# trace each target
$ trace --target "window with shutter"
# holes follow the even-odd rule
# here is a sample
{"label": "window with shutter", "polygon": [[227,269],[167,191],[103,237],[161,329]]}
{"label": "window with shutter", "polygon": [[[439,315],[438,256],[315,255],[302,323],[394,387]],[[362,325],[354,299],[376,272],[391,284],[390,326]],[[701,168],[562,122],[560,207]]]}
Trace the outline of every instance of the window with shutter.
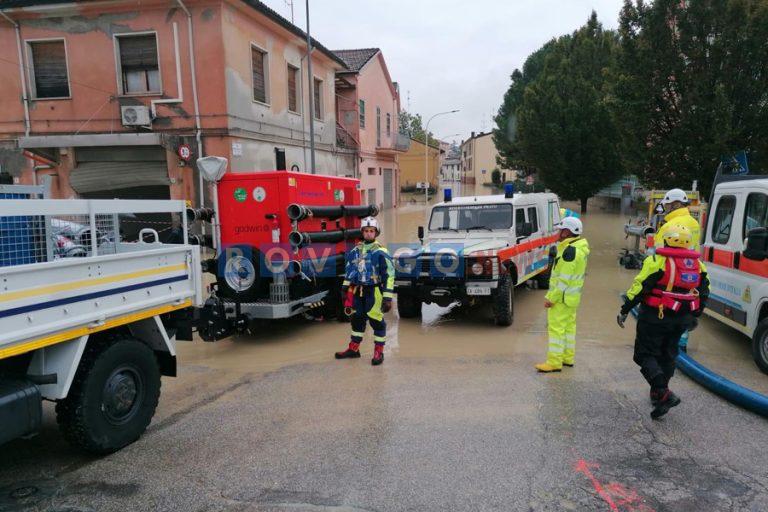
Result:
{"label": "window with shutter", "polygon": [[157,93],[161,92],[160,76],[158,58],[157,40],[155,34],[144,34],[140,35],[122,35],[117,37],[122,83],[122,94],[138,94]]}
{"label": "window with shutter", "polygon": [[386,133],[387,137],[391,137],[391,114],[387,112],[386,117]]}
{"label": "window with shutter", "polygon": [[251,47],[252,63],[253,100],[264,103],[268,103],[267,84],[268,77],[267,73],[268,65],[268,57],[267,53],[253,46]]}
{"label": "window with shutter", "polygon": [[322,119],[323,108],[322,101],[323,96],[322,91],[323,81],[316,78],[314,80],[314,114],[315,118],[319,120]]}
{"label": "window with shutter", "polygon": [[70,96],[65,44],[63,40],[54,41],[36,41],[28,43],[32,70],[30,76],[32,83],[30,87],[36,99],[52,98],[66,98]]}
{"label": "window with shutter", "polygon": [[359,120],[360,128],[365,128],[365,101],[361,99],[359,101]]}
{"label": "window with shutter", "polygon": [[287,68],[288,76],[288,109],[293,112],[299,113],[298,102],[299,95],[298,86],[300,81],[299,78],[299,69],[288,64]]}

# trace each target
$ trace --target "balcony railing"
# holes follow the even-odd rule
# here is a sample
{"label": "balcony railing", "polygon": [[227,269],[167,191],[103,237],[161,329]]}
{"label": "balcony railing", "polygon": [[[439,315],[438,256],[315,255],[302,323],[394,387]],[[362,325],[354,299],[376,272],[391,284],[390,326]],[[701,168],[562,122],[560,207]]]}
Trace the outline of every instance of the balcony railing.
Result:
{"label": "balcony railing", "polygon": [[390,140],[378,145],[376,150],[384,153],[397,152],[406,152],[410,147],[410,138],[407,134],[397,133],[392,136]]}
{"label": "balcony railing", "polygon": [[358,150],[360,145],[353,135],[347,130],[341,124],[337,122],[336,127],[336,142],[338,147],[347,149]]}

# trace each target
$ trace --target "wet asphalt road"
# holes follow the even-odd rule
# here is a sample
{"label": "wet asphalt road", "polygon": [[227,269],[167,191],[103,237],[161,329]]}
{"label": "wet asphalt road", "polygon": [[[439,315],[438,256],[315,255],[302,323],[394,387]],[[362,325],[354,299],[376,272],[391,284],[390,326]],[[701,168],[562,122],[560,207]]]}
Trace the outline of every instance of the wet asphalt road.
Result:
{"label": "wet asphalt road", "polygon": [[[180,344],[181,377],[165,380],[156,418],[142,440],[111,456],[91,459],[66,446],[58,434],[51,408],[46,409],[45,427],[39,436],[0,447],[0,510],[81,511],[282,511],[603,510],[607,511],[768,510],[768,422],[715,397],[680,374],[672,382],[684,403],[661,421],[651,421],[646,386],[631,358],[634,324],[622,331],[614,323],[619,294],[628,284],[633,273],[617,268],[615,254],[622,243],[619,217],[591,213],[584,221],[593,248],[579,325],[576,367],[554,375],[537,375],[531,367],[544,357],[546,323],[542,290],[517,289],[515,325],[505,329],[492,326],[488,311],[425,307],[423,320],[399,320],[395,314],[388,315],[391,337],[383,367],[370,367],[371,339],[363,345],[364,359],[336,362],[331,354],[345,345],[347,324],[278,323],[255,335],[213,344]],[[709,366],[763,393],[768,393],[768,377],[759,373],[751,362],[747,339],[706,318],[690,341],[692,355]],[[405,207],[398,216],[385,219],[395,235],[407,240],[424,214]]]}

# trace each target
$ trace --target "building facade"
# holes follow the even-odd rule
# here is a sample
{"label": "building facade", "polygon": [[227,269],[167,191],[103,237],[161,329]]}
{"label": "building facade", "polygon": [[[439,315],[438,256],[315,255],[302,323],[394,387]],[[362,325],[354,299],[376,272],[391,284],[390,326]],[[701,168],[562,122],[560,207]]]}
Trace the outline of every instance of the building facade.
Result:
{"label": "building facade", "polygon": [[397,206],[400,180],[399,156],[409,148],[409,139],[399,133],[400,98],[397,85],[392,80],[382,53],[378,48],[333,50],[345,62],[347,69],[336,72],[337,145],[355,150],[364,201],[386,209]]}
{"label": "building facade", "polygon": [[[401,181],[401,190],[412,190],[419,182],[423,183],[427,177],[431,186],[436,188],[439,183],[440,159],[440,151],[438,145],[432,146],[430,141],[429,151],[426,153],[427,145],[414,139],[411,139],[410,147],[407,152],[400,157]],[[427,158],[427,168],[425,172],[425,158]]]}
{"label": "building facade", "polygon": [[494,169],[500,169],[502,182],[516,179],[516,174],[513,170],[499,168],[497,161],[498,152],[493,141],[492,133],[478,133],[472,132],[471,137],[461,143],[461,181],[466,184],[474,185],[492,184],[492,173]]}
{"label": "building facade", "polygon": [[[198,199],[204,187],[193,163],[198,156],[215,155],[228,157],[230,173],[283,168],[334,175],[354,175],[354,153],[336,146],[335,75],[346,66],[341,59],[315,40],[312,56],[313,88],[310,92],[305,33],[257,0],[107,0],[100,2],[36,2],[32,0],[5,1],[0,26],[0,52],[5,72],[0,75],[0,144],[22,148],[34,161],[36,170],[26,169],[23,182],[37,181],[38,173],[55,175],[53,197],[125,197]],[[316,169],[310,169],[309,116],[315,120]],[[310,93],[316,101],[311,113],[309,107]]]}

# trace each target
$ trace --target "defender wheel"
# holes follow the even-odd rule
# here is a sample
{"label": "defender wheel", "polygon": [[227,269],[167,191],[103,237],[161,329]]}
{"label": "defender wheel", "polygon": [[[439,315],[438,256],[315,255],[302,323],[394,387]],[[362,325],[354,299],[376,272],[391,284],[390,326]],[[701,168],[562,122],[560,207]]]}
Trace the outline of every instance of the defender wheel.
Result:
{"label": "defender wheel", "polygon": [[753,359],[762,372],[768,374],[768,318],[761,321],[756,328],[752,342]]}
{"label": "defender wheel", "polygon": [[72,445],[92,453],[107,454],[116,451],[137,440],[143,433],[151,421],[159,400],[161,381],[160,371],[154,352],[147,346],[135,339],[123,339],[89,344],[85,350],[67,398],[56,403],[57,421],[64,436]]}
{"label": "defender wheel", "polygon": [[399,316],[402,318],[417,318],[421,316],[422,302],[414,296],[405,294],[398,294],[397,299],[397,305]]}
{"label": "defender wheel", "polygon": [[514,316],[514,286],[510,275],[505,275],[500,278],[498,287],[494,299],[494,319],[497,326],[511,326]]}

